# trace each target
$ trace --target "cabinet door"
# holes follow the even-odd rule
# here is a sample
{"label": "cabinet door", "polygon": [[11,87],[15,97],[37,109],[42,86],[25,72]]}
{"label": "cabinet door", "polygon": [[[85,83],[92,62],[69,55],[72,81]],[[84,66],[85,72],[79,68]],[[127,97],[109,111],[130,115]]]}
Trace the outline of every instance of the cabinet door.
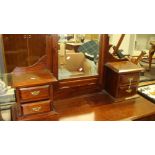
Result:
{"label": "cabinet door", "polygon": [[29,34],[28,37],[28,49],[29,57],[28,55],[29,59],[29,65],[32,65],[37,62],[39,58],[40,58],[44,55],[46,54],[46,35],[44,34]]}
{"label": "cabinet door", "polygon": [[12,70],[16,67],[19,67],[28,66],[28,56],[27,39],[26,35],[22,34],[3,34],[3,41],[4,53],[6,65],[6,71],[9,72],[14,71]]}

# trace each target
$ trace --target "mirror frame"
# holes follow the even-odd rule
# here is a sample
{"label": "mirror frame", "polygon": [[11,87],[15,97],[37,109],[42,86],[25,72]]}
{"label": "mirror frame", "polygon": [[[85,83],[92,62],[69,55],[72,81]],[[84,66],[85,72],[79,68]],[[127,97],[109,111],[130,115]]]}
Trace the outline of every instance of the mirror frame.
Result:
{"label": "mirror frame", "polygon": [[47,35],[47,63],[49,67],[49,68],[53,74],[58,80],[58,83],[56,88],[54,89],[56,90],[54,94],[54,95],[56,99],[64,98],[71,95],[70,93],[74,94],[77,94],[77,88],[83,95],[83,93],[87,93],[101,91],[104,87],[104,65],[106,61],[106,53],[108,53],[109,47],[109,38],[108,34],[100,34],[99,48],[100,52],[98,67],[98,75],[84,77],[80,77],[68,79],[63,79],[59,80],[58,77],[58,40],[59,38],[57,34],[53,34],[51,35]]}

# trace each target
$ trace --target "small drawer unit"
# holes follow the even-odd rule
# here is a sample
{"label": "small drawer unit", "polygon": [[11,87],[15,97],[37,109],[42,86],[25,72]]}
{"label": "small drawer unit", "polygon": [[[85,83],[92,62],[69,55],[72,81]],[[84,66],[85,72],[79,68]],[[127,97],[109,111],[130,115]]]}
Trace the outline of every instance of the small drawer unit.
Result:
{"label": "small drawer unit", "polygon": [[143,69],[144,68],[139,67],[136,65],[128,61],[122,61],[120,62],[111,62],[106,64],[105,67],[105,91],[111,96],[115,99],[122,99],[133,96],[134,95],[137,93],[138,83],[139,83],[140,73]]}
{"label": "small drawer unit", "polygon": [[29,120],[33,119],[37,115],[43,114],[47,114],[53,111],[53,86],[56,81],[57,83],[57,79],[53,76],[53,74],[48,71],[44,71],[43,69],[43,71],[20,73],[13,74],[13,86],[15,87],[16,93],[16,100],[17,104],[16,108],[17,114],[17,120],[24,120],[24,117],[28,118],[29,116]]}

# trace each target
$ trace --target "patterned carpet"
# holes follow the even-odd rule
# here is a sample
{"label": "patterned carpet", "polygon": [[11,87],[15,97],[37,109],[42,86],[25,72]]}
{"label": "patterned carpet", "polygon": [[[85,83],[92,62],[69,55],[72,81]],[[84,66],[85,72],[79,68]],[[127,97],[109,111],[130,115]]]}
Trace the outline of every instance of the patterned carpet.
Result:
{"label": "patterned carpet", "polygon": [[[149,62],[148,59],[143,59],[140,63],[140,65],[144,68],[145,68],[144,74],[143,72],[140,77],[140,82],[144,82],[144,83],[146,82],[147,83],[147,81],[155,81],[155,59],[153,59],[152,64],[151,70],[150,71],[148,70],[149,66]],[[155,84],[150,84],[146,84],[146,86],[142,86],[138,88],[138,93],[147,99],[154,103],[155,103]]]}
{"label": "patterned carpet", "polygon": [[155,103],[155,84],[151,84],[153,85],[143,86],[138,88],[138,93],[147,99],[154,103]]}

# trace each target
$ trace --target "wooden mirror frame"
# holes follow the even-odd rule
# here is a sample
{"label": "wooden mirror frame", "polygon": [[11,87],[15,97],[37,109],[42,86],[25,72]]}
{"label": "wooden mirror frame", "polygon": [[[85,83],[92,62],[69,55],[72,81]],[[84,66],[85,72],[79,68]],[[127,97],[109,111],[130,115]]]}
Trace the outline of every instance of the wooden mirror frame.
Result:
{"label": "wooden mirror frame", "polygon": [[[108,53],[109,47],[109,38],[108,34],[100,34],[100,39],[99,43],[100,47],[100,52],[98,68],[98,75],[93,76],[81,77],[74,78],[68,79],[64,79],[58,80],[58,83],[54,90],[54,99],[60,99],[68,97],[71,97],[84,94],[90,93],[97,92],[102,90],[104,86],[104,65],[106,61],[106,53]],[[47,63],[49,68],[56,78],[58,78],[58,42],[59,38],[57,34],[53,34],[51,35],[47,35]]]}

